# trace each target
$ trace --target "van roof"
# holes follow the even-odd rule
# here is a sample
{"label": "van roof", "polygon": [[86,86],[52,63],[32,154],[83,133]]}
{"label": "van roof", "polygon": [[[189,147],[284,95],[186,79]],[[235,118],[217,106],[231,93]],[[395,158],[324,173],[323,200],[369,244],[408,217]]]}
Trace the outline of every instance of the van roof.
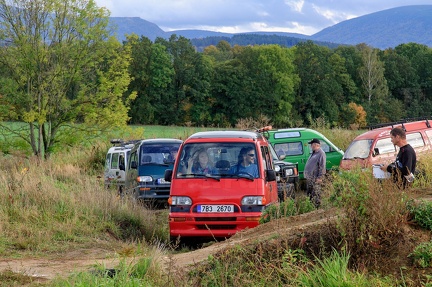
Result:
{"label": "van roof", "polygon": [[169,138],[155,138],[153,139],[148,139],[142,140],[141,139],[140,144],[155,143],[180,143],[180,145],[183,141],[179,139]]}
{"label": "van roof", "polygon": [[376,137],[383,136],[389,136],[391,129],[395,127],[400,127],[404,128],[407,132],[411,131],[415,131],[427,129],[431,129],[428,120],[421,120],[423,121],[406,122],[406,121],[402,122],[398,122],[392,123],[386,126],[382,126],[368,131],[356,137],[356,140],[375,139]]}
{"label": "van roof", "polygon": [[135,144],[134,150],[138,149],[140,146],[148,144],[182,144],[183,142],[183,141],[179,139],[169,138],[156,138],[152,139],[147,139],[139,141],[137,144]]}
{"label": "van roof", "polygon": [[122,139],[112,139],[111,138],[110,143],[114,145],[108,149],[108,153],[111,153],[117,151],[127,150],[131,150],[137,142],[140,142],[140,140],[126,140],[126,141]]}
{"label": "van roof", "polygon": [[206,131],[204,132],[198,132],[190,136],[189,139],[212,139],[219,138],[240,139],[263,140],[267,140],[263,136],[262,134],[256,132],[248,131]]}
{"label": "van roof", "polygon": [[134,145],[135,144],[130,144],[122,146],[117,146],[111,147],[109,148],[108,153],[112,153],[116,151],[127,151],[132,149]]}

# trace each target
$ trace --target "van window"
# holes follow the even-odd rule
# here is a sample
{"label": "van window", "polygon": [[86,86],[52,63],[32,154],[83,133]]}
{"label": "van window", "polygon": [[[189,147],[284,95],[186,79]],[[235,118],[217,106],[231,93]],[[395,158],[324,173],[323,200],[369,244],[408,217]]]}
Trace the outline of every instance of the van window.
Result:
{"label": "van window", "polygon": [[111,167],[112,169],[116,169],[118,168],[119,158],[119,153],[113,153],[112,156]]}
{"label": "van window", "polygon": [[332,151],[331,147],[327,144],[329,143],[324,142],[326,141],[321,140],[321,144],[320,145],[322,150],[326,153],[330,152],[331,151]]}
{"label": "van window", "polygon": [[353,141],[347,149],[344,155],[344,159],[365,158],[369,157],[370,148],[372,144],[373,140],[371,139],[367,139],[369,140],[357,140]]}
{"label": "van window", "polygon": [[417,147],[422,147],[425,145],[422,137],[420,132],[416,132],[414,133],[410,133],[406,135],[407,142],[414,148]]}
{"label": "van window", "polygon": [[[322,150],[326,153],[328,153],[334,150],[324,141],[322,139],[321,142],[320,146]],[[312,153],[312,148],[310,144],[309,147],[309,152]]]}
{"label": "van window", "polygon": [[282,143],[278,143],[274,144],[274,148],[278,155],[299,155],[303,154],[303,146],[301,141],[294,141],[296,142]]}
{"label": "van window", "polygon": [[105,166],[108,170],[110,168],[111,164],[111,153],[107,153],[106,158],[106,162]]}
{"label": "van window", "polygon": [[130,156],[130,160],[128,164],[129,164],[129,168],[131,168],[132,164],[133,163],[138,164],[138,162],[137,151],[133,151],[135,152],[132,152]]}
{"label": "van window", "polygon": [[274,134],[274,138],[277,139],[291,138],[295,138],[300,137],[300,132],[298,131],[289,131],[285,132],[278,132]]}
{"label": "van window", "polygon": [[270,151],[268,147],[264,146],[262,146],[261,149],[263,164],[263,166],[265,170],[274,169],[272,165],[272,159]]}
{"label": "van window", "polygon": [[395,147],[391,141],[391,138],[383,138],[385,139],[381,139],[377,140],[375,147],[376,148],[378,148],[379,154],[394,153],[395,151]]}
{"label": "van window", "polygon": [[180,144],[179,144],[154,143],[156,144],[145,144],[141,145],[140,150],[141,155],[140,159],[141,159],[140,165],[145,165],[149,163],[161,164],[165,164],[169,158],[171,153],[172,148],[173,149],[178,149]]}
{"label": "van window", "polygon": [[125,156],[123,152],[119,154],[119,161],[118,165],[119,169],[124,170],[125,168]]}
{"label": "van window", "polygon": [[430,142],[432,143],[432,130],[426,130],[425,132],[428,137]]}

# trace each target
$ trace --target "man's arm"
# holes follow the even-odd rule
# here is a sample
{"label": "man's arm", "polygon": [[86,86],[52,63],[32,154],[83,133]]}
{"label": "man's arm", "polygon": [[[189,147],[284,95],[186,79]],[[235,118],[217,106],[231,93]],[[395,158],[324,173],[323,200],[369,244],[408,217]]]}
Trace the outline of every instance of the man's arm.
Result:
{"label": "man's arm", "polygon": [[324,152],[322,152],[320,157],[318,161],[318,166],[317,181],[322,181],[323,177],[323,176],[326,172],[326,156]]}
{"label": "man's arm", "polygon": [[401,160],[402,165],[402,169],[401,171],[404,176],[408,175],[413,171],[414,163],[414,151],[408,150],[410,151],[406,150],[408,151],[406,152]]}

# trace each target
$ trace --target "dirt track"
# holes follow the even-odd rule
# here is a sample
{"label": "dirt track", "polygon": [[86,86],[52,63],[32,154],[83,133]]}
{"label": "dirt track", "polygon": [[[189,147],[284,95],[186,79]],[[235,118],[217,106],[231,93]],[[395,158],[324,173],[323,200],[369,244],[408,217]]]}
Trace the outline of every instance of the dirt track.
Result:
{"label": "dirt track", "polygon": [[[272,221],[249,230],[245,230],[239,233],[227,240],[213,244],[210,246],[186,253],[182,253],[173,255],[162,255],[159,259],[165,268],[178,268],[180,269],[207,259],[209,255],[238,244],[243,245],[251,241],[264,240],[278,236],[298,236],[307,229],[317,225],[323,224],[335,218],[335,210],[323,211],[325,210],[319,210],[310,213],[288,218]],[[0,259],[0,271],[9,270],[13,272],[43,279],[52,279],[57,276],[66,277],[75,272],[94,270],[98,265],[107,268],[115,268],[121,259],[110,251],[99,249],[77,251],[64,255],[60,258],[50,258],[38,259],[32,258],[10,259]],[[127,263],[132,263],[139,258],[129,258]]]}
{"label": "dirt track", "polygon": [[207,247],[186,253],[178,254],[163,258],[166,265],[182,268],[187,267],[187,265],[194,264],[206,260],[208,256],[216,253],[226,248],[229,248],[236,245],[244,245],[250,242],[264,241],[271,238],[279,237],[293,237],[300,236],[306,230],[329,222],[336,218],[336,209],[329,210],[319,210],[309,213],[282,219],[272,221],[266,224],[260,225],[255,228],[241,231],[229,239],[222,242],[219,242]]}

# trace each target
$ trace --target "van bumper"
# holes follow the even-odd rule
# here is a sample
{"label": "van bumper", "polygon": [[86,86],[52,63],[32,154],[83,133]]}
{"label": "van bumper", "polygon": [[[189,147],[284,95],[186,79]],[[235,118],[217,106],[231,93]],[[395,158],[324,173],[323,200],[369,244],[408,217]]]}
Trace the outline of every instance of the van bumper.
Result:
{"label": "van bumper", "polygon": [[253,228],[259,225],[259,220],[261,216],[261,213],[244,213],[240,215],[238,214],[225,214],[222,216],[218,215],[217,217],[210,215],[202,216],[204,215],[193,215],[189,213],[170,213],[169,220],[170,236],[175,237],[179,236],[184,237],[229,237],[241,230],[248,228]]}
{"label": "van bumper", "polygon": [[167,187],[162,187],[158,186],[156,187],[148,186],[148,185],[145,187],[139,186],[135,188],[135,198],[139,200],[168,200],[170,192],[169,186]]}

